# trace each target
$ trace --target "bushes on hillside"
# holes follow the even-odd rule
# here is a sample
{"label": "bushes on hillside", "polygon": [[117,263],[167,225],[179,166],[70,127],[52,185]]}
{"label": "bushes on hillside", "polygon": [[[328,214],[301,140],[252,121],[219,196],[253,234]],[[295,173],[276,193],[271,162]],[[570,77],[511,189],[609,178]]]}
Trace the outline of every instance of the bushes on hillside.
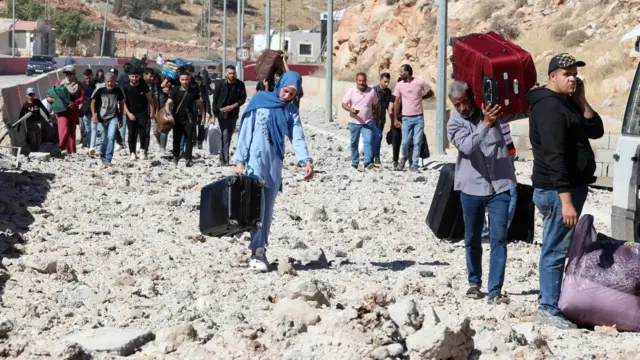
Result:
{"label": "bushes on hillside", "polygon": [[582,30],[578,30],[570,33],[564,38],[563,43],[565,46],[570,47],[576,47],[585,42],[588,38],[587,34],[583,31]]}
{"label": "bushes on hillside", "polygon": [[511,41],[515,40],[519,37],[521,33],[519,28],[511,22],[507,20],[507,18],[503,16],[495,16],[489,26],[489,31],[494,31],[499,34],[506,39],[511,40]]}
{"label": "bushes on hillside", "polygon": [[568,32],[574,29],[574,27],[572,24],[565,22],[561,22],[551,27],[550,32],[552,39],[558,41],[562,41],[566,36]]}

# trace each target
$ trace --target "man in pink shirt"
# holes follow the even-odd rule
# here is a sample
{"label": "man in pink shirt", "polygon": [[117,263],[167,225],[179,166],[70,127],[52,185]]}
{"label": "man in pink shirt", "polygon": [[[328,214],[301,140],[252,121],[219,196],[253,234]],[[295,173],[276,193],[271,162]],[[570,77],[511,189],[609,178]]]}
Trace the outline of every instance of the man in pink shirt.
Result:
{"label": "man in pink shirt", "polygon": [[[413,138],[414,149],[412,156],[412,162],[411,171],[418,171],[418,162],[420,151],[422,144],[422,135],[424,131],[424,114],[422,100],[430,98],[435,95],[425,80],[413,77],[413,71],[410,65],[405,64],[401,66],[400,73],[402,81],[397,84],[394,93],[395,99],[394,106],[395,126],[399,127],[402,126],[402,132],[401,159],[398,167],[401,171],[406,163],[409,144]],[[402,121],[401,126],[398,116],[402,115]],[[402,104],[402,114],[400,114],[400,101]]]}
{"label": "man in pink shirt", "polygon": [[374,128],[379,127],[378,110],[378,98],[375,90],[367,86],[367,77],[365,73],[357,73],[357,87],[348,90],[343,99],[342,108],[350,113],[349,125],[351,140],[352,167],[358,170],[359,160],[359,153],[358,148],[360,135],[362,132],[364,147],[364,166],[367,170],[376,166],[373,163],[372,149],[374,134]]}

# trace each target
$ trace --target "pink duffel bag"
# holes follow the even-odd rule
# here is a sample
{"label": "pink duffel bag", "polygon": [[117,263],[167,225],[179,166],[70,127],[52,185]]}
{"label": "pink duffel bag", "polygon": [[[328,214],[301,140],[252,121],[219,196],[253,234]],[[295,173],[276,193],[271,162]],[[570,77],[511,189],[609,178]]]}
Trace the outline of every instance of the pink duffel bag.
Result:
{"label": "pink duffel bag", "polygon": [[616,326],[617,330],[640,332],[640,244],[615,240],[597,233],[593,224],[594,220],[593,215],[583,215],[578,224],[568,254],[568,262],[559,301],[559,306],[563,314],[571,321],[582,326]]}

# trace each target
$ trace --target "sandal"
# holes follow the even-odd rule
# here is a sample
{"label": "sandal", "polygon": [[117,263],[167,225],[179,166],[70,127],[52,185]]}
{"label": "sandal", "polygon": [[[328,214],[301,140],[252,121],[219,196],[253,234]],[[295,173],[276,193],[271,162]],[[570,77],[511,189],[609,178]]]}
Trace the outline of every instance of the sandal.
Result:
{"label": "sandal", "polygon": [[466,295],[467,297],[475,299],[480,299],[482,296],[482,294],[479,286],[472,286],[467,290]]}
{"label": "sandal", "polygon": [[510,303],[510,299],[507,297],[503,295],[498,295],[488,299],[488,303],[489,305],[508,304]]}

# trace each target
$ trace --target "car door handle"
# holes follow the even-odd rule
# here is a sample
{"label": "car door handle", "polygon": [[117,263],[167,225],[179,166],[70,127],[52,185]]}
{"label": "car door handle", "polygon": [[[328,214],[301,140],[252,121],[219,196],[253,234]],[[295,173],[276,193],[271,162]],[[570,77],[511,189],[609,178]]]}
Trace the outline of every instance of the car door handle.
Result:
{"label": "car door handle", "polygon": [[613,158],[615,161],[619,161],[620,157],[621,156],[617,153],[615,153],[613,154]]}
{"label": "car door handle", "polygon": [[639,158],[637,156],[633,156],[631,159],[631,161],[635,162],[639,162],[638,161]]}

